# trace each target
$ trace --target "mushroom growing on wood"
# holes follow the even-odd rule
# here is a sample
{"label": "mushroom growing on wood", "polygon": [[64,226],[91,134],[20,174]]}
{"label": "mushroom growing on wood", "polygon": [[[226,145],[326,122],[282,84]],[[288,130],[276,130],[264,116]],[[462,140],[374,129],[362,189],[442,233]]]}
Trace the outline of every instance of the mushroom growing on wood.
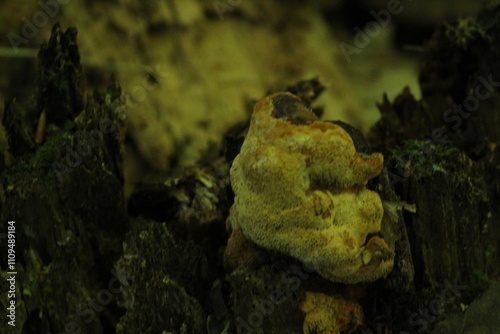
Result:
{"label": "mushroom growing on wood", "polygon": [[[228,226],[261,247],[280,252],[298,259],[325,278],[334,282],[353,283],[373,281],[392,271],[394,256],[392,248],[377,234],[381,228],[383,209],[381,199],[377,193],[366,188],[367,181],[381,173],[384,157],[379,153],[368,155],[358,153],[349,134],[337,124],[320,121],[297,96],[289,93],[275,93],[261,100],[255,106],[248,134],[230,170],[231,184],[235,194],[235,201],[230,211]],[[228,244],[235,248],[239,243],[230,240]],[[234,249],[228,249],[225,253],[238,254]]]}

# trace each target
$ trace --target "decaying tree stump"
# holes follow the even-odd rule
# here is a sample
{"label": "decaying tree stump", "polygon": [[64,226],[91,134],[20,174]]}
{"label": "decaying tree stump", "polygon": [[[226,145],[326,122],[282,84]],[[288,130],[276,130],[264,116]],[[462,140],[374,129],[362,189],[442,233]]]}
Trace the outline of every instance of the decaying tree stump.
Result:
{"label": "decaying tree stump", "polygon": [[[24,111],[13,101],[6,102],[3,119],[9,143],[9,152],[2,160],[9,162],[1,168],[0,226],[2,231],[7,231],[7,221],[15,221],[16,231],[16,323],[15,332],[75,333],[86,332],[103,333],[114,327],[117,314],[109,311],[115,307],[119,285],[112,265],[121,252],[121,241],[128,226],[123,194],[122,152],[123,134],[120,88],[112,83],[106,92],[85,96],[81,75],[80,61],[76,41],[76,29],[70,28],[64,32],[56,25],[48,42],[42,46],[38,58],[38,81],[37,90],[28,108]],[[6,333],[12,329],[2,320],[0,331]],[[2,295],[2,308],[7,308],[8,300]],[[6,243],[2,239],[2,254],[6,254]],[[6,290],[6,279],[2,275],[2,289]]]}
{"label": "decaying tree stump", "polygon": [[[385,297],[379,298],[379,318],[391,319],[389,327],[407,333],[430,331],[443,317],[444,312],[461,313],[461,305],[467,305],[489,284],[489,280],[499,277],[500,208],[500,179],[498,175],[500,158],[498,130],[500,126],[500,68],[495,60],[499,55],[498,40],[500,7],[493,10],[483,12],[476,18],[461,19],[441,26],[429,43],[424,54],[420,79],[423,96],[418,102],[407,89],[391,103],[386,99],[379,106],[383,117],[373,128],[369,137],[376,147],[386,153],[387,164],[392,185],[402,200],[415,205],[416,212],[404,212],[405,226],[408,233],[415,278],[405,294],[385,292]],[[484,324],[492,333],[500,329],[492,322]],[[456,333],[451,329],[442,325],[439,333]],[[493,307],[484,312],[495,312]]]}

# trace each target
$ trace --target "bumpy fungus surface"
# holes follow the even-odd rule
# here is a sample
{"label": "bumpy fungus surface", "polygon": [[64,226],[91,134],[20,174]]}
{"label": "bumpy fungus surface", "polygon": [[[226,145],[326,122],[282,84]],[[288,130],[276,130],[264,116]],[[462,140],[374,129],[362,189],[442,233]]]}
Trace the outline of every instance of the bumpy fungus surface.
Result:
{"label": "bumpy fungus surface", "polygon": [[377,152],[369,156],[358,154],[348,133],[338,125],[321,121],[295,96],[289,93],[276,93],[261,100],[255,106],[249,131],[239,155],[235,158],[230,173],[232,186],[235,193],[235,202],[231,209],[228,223],[233,230],[241,229],[245,237],[264,248],[277,251],[298,259],[327,279],[336,282],[352,283],[373,281],[387,274],[393,267],[393,252],[382,238],[374,235],[380,231],[383,212],[382,203],[377,193],[365,188],[367,181],[380,173],[383,165],[383,156]]}
{"label": "bumpy fungus surface", "polygon": [[340,296],[331,296],[315,292],[306,292],[304,301],[300,304],[300,308],[305,314],[303,329],[303,334],[324,334],[350,332],[349,329],[363,324],[363,312],[361,307],[358,303],[344,299]]}

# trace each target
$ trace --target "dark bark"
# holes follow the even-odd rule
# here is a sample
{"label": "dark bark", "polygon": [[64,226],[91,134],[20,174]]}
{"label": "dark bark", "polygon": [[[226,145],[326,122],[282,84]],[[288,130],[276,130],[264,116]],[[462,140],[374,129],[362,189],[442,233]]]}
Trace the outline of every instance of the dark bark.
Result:
{"label": "dark bark", "polygon": [[[121,252],[121,241],[128,225],[123,195],[122,153],[123,129],[120,117],[120,88],[113,83],[104,93],[94,93],[83,102],[84,93],[76,39],[76,29],[71,28],[64,32],[55,25],[49,42],[42,46],[39,56],[37,93],[25,111],[12,101],[6,103],[3,121],[9,141],[10,163],[1,169],[1,185],[0,218],[2,231],[7,231],[6,223],[14,219],[16,227],[16,269],[18,273],[16,282],[17,322],[15,329],[19,332],[33,333],[37,332],[58,333],[80,329],[84,332],[103,333],[112,328],[117,320],[116,295],[101,292],[113,278],[113,264]],[[38,125],[42,110],[47,113],[46,126]],[[2,332],[7,332],[6,321],[1,321]],[[39,145],[35,141],[37,135],[43,140]],[[90,306],[89,299],[97,303],[95,307]],[[2,254],[6,254],[6,248],[2,246]],[[2,279],[2,289],[7,283]]]}
{"label": "dark bark", "polygon": [[[404,295],[390,287],[381,296],[379,290],[373,288],[372,295],[379,310],[370,316],[390,319],[388,327],[412,333],[432,329],[445,313],[460,313],[460,304],[468,305],[489,284],[489,280],[500,275],[497,264],[500,260],[498,241],[500,237],[500,210],[498,205],[500,196],[500,180],[498,173],[500,159],[498,130],[500,126],[500,97],[497,81],[500,77],[500,69],[497,61],[499,53],[498,42],[500,25],[497,19],[500,12],[499,6],[493,10],[485,11],[476,18],[463,19],[440,26],[424,53],[420,80],[423,96],[418,102],[407,89],[391,103],[386,98],[380,106],[382,119],[373,127],[370,138],[377,148],[386,152],[386,162],[392,185],[401,199],[416,206],[416,213],[404,212],[404,218],[415,276]],[[456,333],[451,328],[447,331],[441,327],[439,333]],[[435,298],[441,294],[447,295],[445,299]],[[448,288],[454,284],[458,289]]]}

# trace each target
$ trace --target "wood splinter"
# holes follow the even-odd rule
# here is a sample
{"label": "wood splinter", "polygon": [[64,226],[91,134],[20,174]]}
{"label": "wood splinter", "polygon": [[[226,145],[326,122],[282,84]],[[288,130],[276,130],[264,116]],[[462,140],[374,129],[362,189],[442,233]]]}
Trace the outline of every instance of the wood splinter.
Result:
{"label": "wood splinter", "polygon": [[38,122],[36,131],[35,136],[35,143],[37,144],[41,144],[44,140],[44,136],[46,127],[47,119],[46,112],[44,109],[40,115]]}

